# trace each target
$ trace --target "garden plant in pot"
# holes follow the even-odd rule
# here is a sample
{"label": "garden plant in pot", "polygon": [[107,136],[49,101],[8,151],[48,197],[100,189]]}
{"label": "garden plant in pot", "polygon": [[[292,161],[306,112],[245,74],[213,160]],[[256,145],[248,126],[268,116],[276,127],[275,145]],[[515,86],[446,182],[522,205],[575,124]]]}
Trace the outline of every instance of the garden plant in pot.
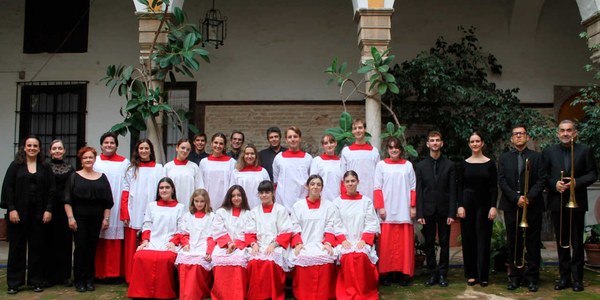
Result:
{"label": "garden plant in pot", "polygon": [[600,267],[600,224],[596,224],[592,225],[586,225],[586,234],[584,244],[584,248],[586,252],[586,264],[593,267]]}

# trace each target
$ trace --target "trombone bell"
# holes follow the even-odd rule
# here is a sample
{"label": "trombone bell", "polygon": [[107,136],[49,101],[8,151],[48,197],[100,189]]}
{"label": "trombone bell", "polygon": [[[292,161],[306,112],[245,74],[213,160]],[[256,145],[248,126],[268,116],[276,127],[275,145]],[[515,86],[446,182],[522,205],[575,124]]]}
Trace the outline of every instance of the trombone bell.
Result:
{"label": "trombone bell", "polygon": [[575,196],[573,192],[572,191],[569,198],[569,202],[566,205],[566,207],[571,209],[578,208],[578,205],[575,199]]}
{"label": "trombone bell", "polygon": [[522,220],[519,225],[519,227],[523,228],[527,228],[529,227],[527,221],[528,220]]}

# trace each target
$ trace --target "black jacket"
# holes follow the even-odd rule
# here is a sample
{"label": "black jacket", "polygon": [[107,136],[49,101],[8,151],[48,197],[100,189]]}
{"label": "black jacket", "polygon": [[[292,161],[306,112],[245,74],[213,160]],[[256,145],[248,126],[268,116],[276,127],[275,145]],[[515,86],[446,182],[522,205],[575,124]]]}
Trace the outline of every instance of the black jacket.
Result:
{"label": "black jacket", "polygon": [[436,181],[433,170],[433,159],[429,156],[414,166],[415,170],[417,182],[416,188],[417,202],[417,218],[429,217],[435,214],[442,216],[455,218],[457,206],[457,195],[456,172],[454,162],[444,157],[438,158],[438,177]]}
{"label": "black jacket", "polygon": [[[36,178],[36,198],[33,202],[29,198],[30,194],[29,190],[30,186],[29,176],[30,174],[25,163],[18,164],[13,161],[8,168],[4,179],[2,191],[1,207],[5,208],[9,211],[16,210],[21,215],[27,213],[35,218],[42,218],[44,211],[52,212],[52,207],[55,200],[55,181],[53,172],[48,164],[37,163],[37,169],[35,174]],[[28,206],[28,203],[34,203],[34,208]]]}
{"label": "black jacket", "polygon": [[[523,167],[520,177],[518,167],[518,153],[515,149],[501,155],[498,167],[498,173],[499,185],[502,192],[502,196],[500,200],[499,209],[506,211],[514,211],[517,207],[517,201],[524,192],[525,178],[525,167]],[[528,211],[535,212],[539,212],[543,211],[545,207],[542,194],[546,183],[546,170],[543,162],[541,153],[536,152],[527,148],[523,150],[523,164],[528,158],[530,167],[529,182],[529,188],[527,197],[529,202]]]}

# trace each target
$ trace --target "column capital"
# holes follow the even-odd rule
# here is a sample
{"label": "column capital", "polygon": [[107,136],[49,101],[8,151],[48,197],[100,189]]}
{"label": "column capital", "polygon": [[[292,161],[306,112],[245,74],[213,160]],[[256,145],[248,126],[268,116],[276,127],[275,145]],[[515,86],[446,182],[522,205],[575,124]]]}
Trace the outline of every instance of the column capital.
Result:
{"label": "column capital", "polygon": [[600,49],[597,49],[597,47],[600,47],[600,14],[598,12],[592,16],[582,22],[582,23],[587,29],[588,42],[588,46],[591,50],[592,53],[590,57],[593,63],[600,63]]}
{"label": "column capital", "polygon": [[358,25],[358,29],[357,33],[358,37],[358,46],[361,51],[361,57],[369,57],[371,47],[376,47],[379,51],[386,50],[391,40],[391,17],[395,9],[387,8],[362,8],[357,10],[354,18]]}

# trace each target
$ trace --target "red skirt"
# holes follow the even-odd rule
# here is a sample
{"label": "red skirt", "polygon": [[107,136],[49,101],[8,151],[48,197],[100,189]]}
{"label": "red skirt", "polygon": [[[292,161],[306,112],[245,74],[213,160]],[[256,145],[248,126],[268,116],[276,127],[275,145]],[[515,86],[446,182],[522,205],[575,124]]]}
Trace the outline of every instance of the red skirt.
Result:
{"label": "red skirt", "polygon": [[255,260],[257,259],[248,261],[247,269],[249,281],[246,299],[285,299],[285,281],[286,275],[283,269],[278,265],[272,261],[266,260]]}
{"label": "red skirt", "polygon": [[124,273],[123,246],[123,240],[121,239],[109,240],[100,238],[98,241],[95,260],[95,277],[98,278],[123,277]]}
{"label": "red skirt", "polygon": [[206,298],[210,298],[210,292],[212,284],[212,274],[200,265],[178,264],[178,271],[180,284],[179,291],[179,300],[194,300]]}
{"label": "red skirt", "polygon": [[128,284],[130,281],[131,271],[133,263],[133,257],[136,251],[138,245],[137,242],[137,232],[140,231],[132,228],[126,227],[124,229],[124,252],[123,256],[124,266],[124,272],[125,280]]}
{"label": "red skirt", "polygon": [[175,267],[174,265],[177,254],[171,251],[145,250],[135,252],[132,269],[131,280],[128,291],[127,297],[132,298],[145,298],[168,299],[172,299],[176,297],[176,288],[174,274]]}
{"label": "red skirt", "polygon": [[335,265],[332,263],[329,264],[312,266],[308,267],[297,266],[294,268],[293,291],[295,298],[300,300],[317,299],[333,299],[335,296]]}
{"label": "red skirt", "polygon": [[247,286],[247,270],[240,266],[215,266],[213,269],[214,282],[211,294],[212,299],[225,299],[230,300],[237,299],[242,300],[245,298]]}
{"label": "red skirt", "polygon": [[378,247],[379,251],[379,259],[378,263],[379,273],[397,272],[401,272],[406,275],[413,276],[414,272],[414,229],[412,224],[395,224],[383,223],[381,226],[381,234]]}
{"label": "red skirt", "polygon": [[370,260],[366,254],[362,253],[349,253],[341,256],[341,265],[337,275],[336,288],[336,299],[378,299],[378,272],[376,267]]}

